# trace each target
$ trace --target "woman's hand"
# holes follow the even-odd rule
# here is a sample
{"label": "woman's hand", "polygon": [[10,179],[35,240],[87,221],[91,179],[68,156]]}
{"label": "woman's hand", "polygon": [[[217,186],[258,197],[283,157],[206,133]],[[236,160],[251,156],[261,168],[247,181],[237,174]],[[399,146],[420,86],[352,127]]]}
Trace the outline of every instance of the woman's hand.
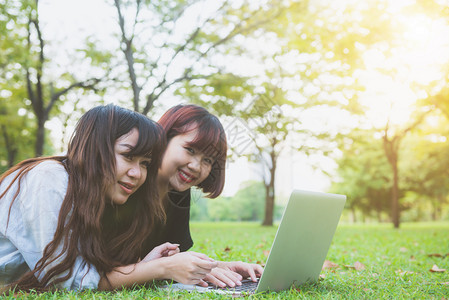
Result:
{"label": "woman's hand", "polygon": [[237,262],[219,262],[217,268],[213,269],[211,273],[206,276],[204,280],[221,287],[227,287],[225,286],[234,287],[237,285],[241,285],[241,279],[250,277],[252,281],[256,282],[258,277],[260,277],[263,272],[263,268],[257,264],[250,264],[239,261]]}
{"label": "woman's hand", "polygon": [[179,245],[180,244],[174,244],[167,242],[157,247],[156,247],[145,256],[142,260],[142,262],[145,262],[163,257],[166,257],[171,256],[180,252]]}
{"label": "woman's hand", "polygon": [[[110,290],[125,287],[130,287],[136,284],[142,284],[156,280],[171,279],[186,284],[198,284],[204,287],[208,285],[203,279],[215,268],[219,265],[217,262],[203,254],[192,252],[185,252],[179,253],[176,244],[166,243],[153,249],[143,260],[135,264],[117,267],[113,270],[100,278],[98,288],[101,290]],[[175,251],[175,254],[170,255],[171,251]],[[159,255],[163,255],[160,258],[154,258]],[[156,254],[153,256],[149,254]]]}
{"label": "woman's hand", "polygon": [[165,278],[169,278],[184,284],[197,284],[204,287],[209,285],[203,280],[212,270],[218,266],[218,263],[204,254],[193,252],[182,252],[162,259],[164,260]]}

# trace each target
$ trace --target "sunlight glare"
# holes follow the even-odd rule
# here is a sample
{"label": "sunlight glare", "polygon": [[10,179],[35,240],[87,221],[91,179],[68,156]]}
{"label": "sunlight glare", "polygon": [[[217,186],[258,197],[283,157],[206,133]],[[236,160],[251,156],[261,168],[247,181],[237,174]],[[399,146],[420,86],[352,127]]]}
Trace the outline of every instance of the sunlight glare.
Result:
{"label": "sunlight glare", "polygon": [[[390,1],[388,11],[393,14],[393,18],[400,24],[397,34],[402,35],[402,43],[393,46],[389,56],[385,50],[386,43],[380,43],[377,49],[369,49],[362,55],[367,69],[360,78],[368,86],[361,100],[368,108],[366,116],[375,127],[382,127],[388,122],[397,126],[408,123],[415,101],[430,92],[416,87],[429,85],[433,82],[437,82],[443,78],[443,66],[449,62],[449,28],[443,19],[433,19],[422,13],[412,15],[404,12],[403,8],[415,2],[399,1]],[[391,70],[391,74],[385,74],[385,70]]]}

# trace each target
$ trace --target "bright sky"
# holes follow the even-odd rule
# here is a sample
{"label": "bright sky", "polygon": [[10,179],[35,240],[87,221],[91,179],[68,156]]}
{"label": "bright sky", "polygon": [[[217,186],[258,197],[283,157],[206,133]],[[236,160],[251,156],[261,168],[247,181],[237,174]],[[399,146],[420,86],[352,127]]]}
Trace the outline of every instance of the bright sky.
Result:
{"label": "bright sky", "polygon": [[[360,72],[359,77],[361,81],[367,85],[367,90],[361,101],[369,107],[366,118],[373,124],[379,126],[385,124],[387,117],[393,117],[393,123],[400,125],[408,120],[411,106],[418,97],[412,88],[413,82],[425,84],[440,78],[442,64],[449,61],[449,29],[445,24],[444,20],[434,20],[423,14],[408,15],[399,13],[402,7],[411,1],[401,1],[391,0],[388,10],[396,15],[398,22],[404,25],[404,45],[396,50],[392,57],[384,57],[380,49],[374,49],[366,52],[364,58],[368,71]],[[101,0],[40,0],[40,19],[44,20],[48,29],[45,33],[47,39],[64,40],[64,44],[58,47],[76,48],[78,43],[82,43],[87,35],[94,34],[102,40],[105,45],[117,42],[110,35],[112,31],[117,32],[117,25],[114,20],[116,13],[115,9]],[[280,194],[287,195],[292,188],[299,188],[311,190],[325,191],[329,185],[330,180],[320,172],[312,169],[310,165],[319,161],[330,169],[334,167],[331,161],[318,158],[306,158],[291,151],[287,151],[284,156],[280,158],[276,188]],[[228,165],[228,174],[224,194],[231,195],[237,191],[241,182],[250,179],[257,179],[258,170],[248,165],[245,159],[241,159]],[[331,128],[339,125],[345,118],[330,111],[315,111],[306,117],[310,123],[320,127],[325,123]],[[393,76],[388,76],[377,71],[388,66],[395,68],[398,72]],[[64,51],[55,51],[51,57],[58,57],[63,61]],[[48,123],[50,127],[58,126],[56,121]]]}

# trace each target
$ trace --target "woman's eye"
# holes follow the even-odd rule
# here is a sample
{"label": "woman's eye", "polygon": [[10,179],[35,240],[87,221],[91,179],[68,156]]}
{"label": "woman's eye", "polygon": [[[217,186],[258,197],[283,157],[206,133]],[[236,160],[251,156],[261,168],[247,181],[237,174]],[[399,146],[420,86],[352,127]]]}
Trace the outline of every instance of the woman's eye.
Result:
{"label": "woman's eye", "polygon": [[149,161],[144,161],[140,163],[142,164],[141,165],[147,169],[150,167],[151,162]]}
{"label": "woman's eye", "polygon": [[132,159],[133,161],[133,156],[127,153],[125,153],[121,155],[126,158],[126,159],[131,161]]}
{"label": "woman's eye", "polygon": [[207,164],[212,165],[213,164],[213,160],[210,158],[205,158],[204,160]]}
{"label": "woman's eye", "polygon": [[185,147],[185,149],[189,152],[193,154],[195,153],[194,149],[189,147]]}

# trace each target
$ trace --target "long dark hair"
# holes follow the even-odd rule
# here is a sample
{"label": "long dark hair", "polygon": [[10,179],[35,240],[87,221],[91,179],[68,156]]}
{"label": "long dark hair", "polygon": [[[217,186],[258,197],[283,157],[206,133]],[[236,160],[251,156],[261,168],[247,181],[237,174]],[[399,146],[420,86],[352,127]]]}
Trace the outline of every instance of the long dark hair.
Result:
{"label": "long dark hair", "polygon": [[[80,256],[89,267],[94,266],[102,277],[117,266],[138,262],[143,242],[149,235],[155,223],[165,219],[165,215],[162,203],[157,194],[156,181],[157,173],[166,144],[165,134],[161,126],[139,113],[113,105],[94,107],[81,117],[71,138],[66,155],[25,160],[6,172],[0,179],[0,184],[13,172],[18,171],[10,184],[0,197],[2,198],[14,182],[18,181],[19,189],[21,179],[33,168],[42,161],[55,160],[63,164],[69,174],[67,191],[60,210],[57,227],[53,240],[46,246],[43,255],[33,270],[27,273],[10,286],[23,290],[46,290],[50,285],[66,281],[71,275],[76,258]],[[115,181],[115,163],[114,144],[118,138],[129,132],[135,127],[139,133],[138,142],[129,154],[133,156],[143,156],[152,157],[145,182],[128,200],[136,203],[127,227],[114,232],[105,228],[105,213],[111,210],[111,200],[106,197],[106,188]],[[56,259],[60,260],[56,266],[48,267]],[[18,194],[18,191],[11,203],[11,207]],[[65,276],[57,277],[66,272]],[[60,253],[57,249],[62,249]]]}
{"label": "long dark hair", "polygon": [[197,186],[207,193],[209,198],[215,198],[219,196],[223,189],[225,181],[225,168],[227,149],[227,142],[225,132],[221,123],[218,118],[209,112],[205,108],[191,104],[184,105],[180,104],[173,107],[166,111],[163,116],[159,119],[158,123],[162,126],[166,133],[168,141],[178,135],[197,129],[198,131],[197,135],[190,145],[215,158],[210,174],[203,182]]}

